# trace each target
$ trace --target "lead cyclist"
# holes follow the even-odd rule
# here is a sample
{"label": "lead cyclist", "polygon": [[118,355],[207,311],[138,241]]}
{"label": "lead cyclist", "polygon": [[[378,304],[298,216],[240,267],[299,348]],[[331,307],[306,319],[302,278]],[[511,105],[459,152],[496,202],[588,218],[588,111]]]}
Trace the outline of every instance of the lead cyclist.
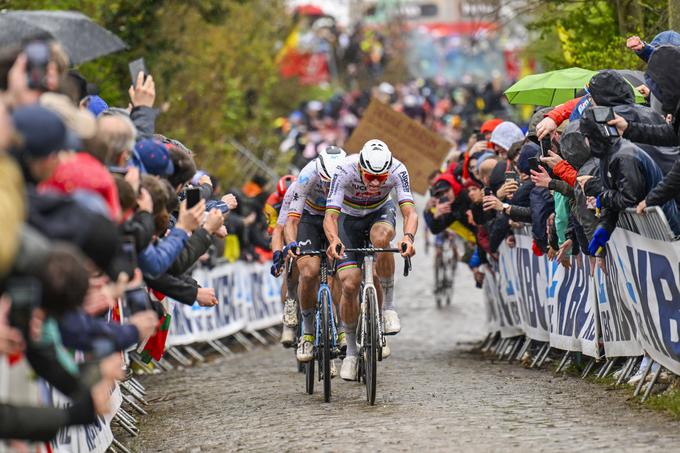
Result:
{"label": "lead cyclist", "polygon": [[[359,312],[358,295],[361,282],[361,272],[355,255],[344,251],[345,247],[355,248],[363,246],[364,235],[368,232],[372,245],[381,248],[390,246],[390,241],[395,237],[396,210],[389,193],[396,187],[397,199],[403,218],[403,237],[399,242],[399,247],[405,246],[402,256],[411,256],[415,255],[414,238],[417,230],[418,218],[410,188],[408,171],[402,163],[393,157],[388,147],[384,142],[375,139],[366,142],[359,154],[348,156],[337,169],[331,183],[323,225],[329,243],[328,255],[337,261],[337,269],[342,288],[340,307],[340,316],[346,332],[347,354],[343,362],[340,374],[344,380],[356,380],[358,360],[357,356],[356,329]],[[396,334],[401,330],[400,322],[394,303],[393,295],[395,264],[393,253],[378,254],[375,269],[378,277],[375,282],[384,322],[384,332],[388,335]],[[335,248],[341,245],[339,253]],[[384,351],[384,358],[390,351]]]}

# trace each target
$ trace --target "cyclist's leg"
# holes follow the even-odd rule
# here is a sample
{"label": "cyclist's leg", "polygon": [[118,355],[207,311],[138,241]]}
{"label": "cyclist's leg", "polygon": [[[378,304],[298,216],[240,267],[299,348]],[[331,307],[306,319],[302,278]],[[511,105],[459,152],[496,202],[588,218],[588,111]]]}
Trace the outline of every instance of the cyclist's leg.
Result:
{"label": "cyclist's leg", "polygon": [[[357,372],[358,354],[356,339],[356,332],[359,315],[358,297],[361,283],[361,274],[355,254],[348,253],[336,263],[337,275],[341,286],[340,309],[340,318],[344,327],[347,345],[346,356],[343,362],[340,375],[344,380],[355,380]],[[368,219],[348,216],[342,214],[339,219],[339,236],[346,248],[353,248],[360,247],[365,232],[368,226]]]}
{"label": "cyclist's leg", "polygon": [[[302,317],[303,329],[303,335],[298,346],[297,357],[300,361],[308,361],[313,359],[313,349],[315,330],[314,325],[319,279],[320,257],[303,256],[296,260],[299,272],[298,295]],[[321,216],[312,216],[304,212],[298,227],[297,242],[302,252],[321,249],[323,236],[321,236],[318,226],[323,224]]]}
{"label": "cyclist's leg", "polygon": [[[384,321],[384,330],[386,334],[397,334],[400,330],[400,322],[394,301],[394,283],[395,261],[394,255],[390,253],[378,254],[376,261],[376,271],[377,275],[376,284],[379,302],[381,304]],[[372,218],[372,223],[370,233],[371,242],[375,247],[388,248],[395,235],[396,215],[396,208],[392,202],[387,202]]]}

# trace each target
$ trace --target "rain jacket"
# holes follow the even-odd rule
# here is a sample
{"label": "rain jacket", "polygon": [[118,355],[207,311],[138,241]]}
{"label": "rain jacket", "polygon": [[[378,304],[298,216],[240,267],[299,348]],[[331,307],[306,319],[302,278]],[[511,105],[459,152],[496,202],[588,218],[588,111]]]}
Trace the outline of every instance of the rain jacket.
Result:
{"label": "rain jacket", "polygon": [[655,186],[645,199],[648,206],[662,205],[673,198],[680,207],[680,159],[677,159],[673,167],[670,172],[666,174],[661,182]]}
{"label": "rain jacket", "polygon": [[674,146],[680,144],[678,136],[680,125],[680,119],[678,115],[680,108],[680,83],[677,78],[677,69],[680,65],[680,48],[673,46],[661,46],[654,51],[649,61],[647,75],[654,83],[654,89],[662,104],[662,108],[664,112],[673,114],[673,124],[647,124],[635,121],[629,123],[628,127],[624,133],[624,137],[634,142],[665,146]]}
{"label": "rain jacket", "polygon": [[[619,139],[612,146],[608,154],[600,159],[600,174],[602,175],[605,189],[599,196],[602,206],[605,210],[603,226],[610,232],[614,231],[619,212],[635,205],[644,199],[654,186],[662,180],[663,175],[658,165],[641,149],[631,142],[624,139]],[[671,202],[666,202],[662,208],[673,230],[676,234],[680,233],[680,226],[677,205]]]}

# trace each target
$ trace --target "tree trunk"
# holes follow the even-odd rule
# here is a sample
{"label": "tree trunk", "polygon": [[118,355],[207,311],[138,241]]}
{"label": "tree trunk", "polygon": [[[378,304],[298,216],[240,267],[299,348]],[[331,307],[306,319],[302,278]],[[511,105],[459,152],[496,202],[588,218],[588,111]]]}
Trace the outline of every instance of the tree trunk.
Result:
{"label": "tree trunk", "polygon": [[668,12],[669,20],[668,25],[669,29],[678,31],[680,28],[680,0],[668,0]]}

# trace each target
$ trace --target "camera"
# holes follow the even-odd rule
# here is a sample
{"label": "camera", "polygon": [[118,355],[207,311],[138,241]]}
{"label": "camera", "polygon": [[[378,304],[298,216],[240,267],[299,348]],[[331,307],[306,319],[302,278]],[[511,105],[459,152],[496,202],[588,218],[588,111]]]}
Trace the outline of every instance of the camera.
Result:
{"label": "camera", "polygon": [[46,90],[46,79],[47,67],[50,60],[51,54],[50,48],[47,42],[42,40],[35,40],[28,43],[23,49],[27,59],[26,70],[28,81],[28,87],[33,90]]}
{"label": "camera", "polygon": [[608,125],[607,123],[615,118],[613,110],[611,107],[598,106],[594,106],[589,109],[595,122],[601,125],[603,131],[605,136],[610,137],[618,137],[618,132],[616,127]]}
{"label": "camera", "polygon": [[126,315],[131,315],[151,308],[149,296],[145,289],[141,287],[126,290],[124,300],[125,305],[124,308]]}

